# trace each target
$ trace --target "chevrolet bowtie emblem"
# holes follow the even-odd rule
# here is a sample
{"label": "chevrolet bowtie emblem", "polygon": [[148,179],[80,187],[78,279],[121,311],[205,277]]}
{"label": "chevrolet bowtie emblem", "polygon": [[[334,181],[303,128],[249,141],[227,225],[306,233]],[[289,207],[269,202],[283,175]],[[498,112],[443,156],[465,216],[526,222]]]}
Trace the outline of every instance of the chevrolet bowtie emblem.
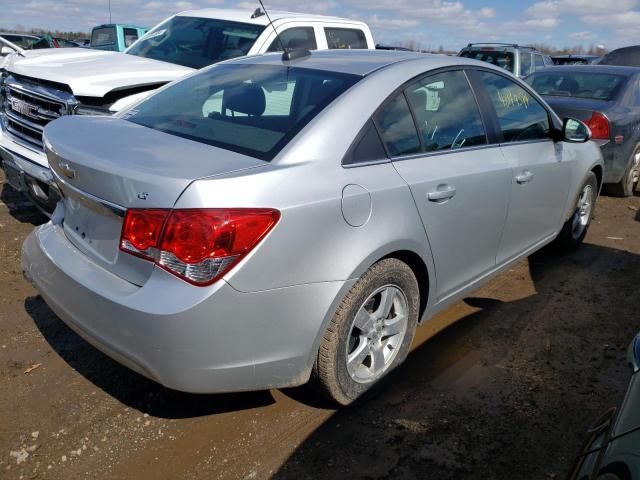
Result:
{"label": "chevrolet bowtie emblem", "polygon": [[75,174],[76,174],[75,170],[70,167],[68,163],[64,162],[59,162],[58,166],[59,166],[61,174],[65,177],[69,179],[71,179],[75,178]]}

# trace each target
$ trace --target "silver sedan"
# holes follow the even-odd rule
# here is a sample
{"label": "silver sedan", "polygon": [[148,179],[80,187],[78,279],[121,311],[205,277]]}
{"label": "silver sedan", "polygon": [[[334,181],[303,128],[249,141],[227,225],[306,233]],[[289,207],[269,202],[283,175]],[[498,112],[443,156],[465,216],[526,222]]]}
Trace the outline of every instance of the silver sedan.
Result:
{"label": "silver sedan", "polygon": [[51,221],[35,230],[23,244],[23,270],[53,310],[86,340],[126,366],[169,387],[190,392],[221,392],[293,386],[312,380],[318,389],[340,404],[351,404],[406,358],[416,327],[502,270],[554,240],[564,249],[578,246],[586,234],[603,177],[603,161],[587,127],[572,118],[561,121],[529,87],[501,69],[467,59],[400,52],[328,51],[297,53],[291,61],[277,54],[234,60],[205,69],[167,87],[116,117],[66,117],[53,122],[45,129],[45,147],[61,198]]}

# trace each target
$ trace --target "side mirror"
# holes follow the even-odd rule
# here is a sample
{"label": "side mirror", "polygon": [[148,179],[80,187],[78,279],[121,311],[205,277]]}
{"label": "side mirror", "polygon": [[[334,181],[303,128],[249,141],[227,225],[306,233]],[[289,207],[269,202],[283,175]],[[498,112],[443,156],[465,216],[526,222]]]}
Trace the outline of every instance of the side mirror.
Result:
{"label": "side mirror", "polygon": [[581,121],[570,117],[563,120],[563,128],[562,133],[564,141],[575,143],[584,143],[590,140],[592,136],[591,129]]}
{"label": "side mirror", "polygon": [[0,56],[2,56],[3,57],[8,55],[14,53],[14,50],[8,46],[2,46],[1,50],[0,51]]}

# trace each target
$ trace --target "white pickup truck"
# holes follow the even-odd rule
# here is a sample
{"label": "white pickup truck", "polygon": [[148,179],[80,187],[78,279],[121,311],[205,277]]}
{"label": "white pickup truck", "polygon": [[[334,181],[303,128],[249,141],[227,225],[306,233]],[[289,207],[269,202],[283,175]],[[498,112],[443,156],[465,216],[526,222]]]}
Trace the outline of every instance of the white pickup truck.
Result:
{"label": "white pickup truck", "polygon": [[[156,26],[123,53],[84,49],[57,49],[26,51],[11,56],[0,74],[0,159],[8,181],[14,188],[23,192],[46,213],[52,213],[59,198],[43,151],[42,131],[49,122],[63,115],[111,115],[150,95],[154,90],[195,70],[220,61],[240,56],[295,49],[338,49],[343,48],[374,49],[375,45],[369,27],[364,23],[342,18],[282,12],[269,12],[272,24],[262,11],[249,12],[243,10],[205,9],[179,13]],[[276,37],[274,26],[280,37]]]}

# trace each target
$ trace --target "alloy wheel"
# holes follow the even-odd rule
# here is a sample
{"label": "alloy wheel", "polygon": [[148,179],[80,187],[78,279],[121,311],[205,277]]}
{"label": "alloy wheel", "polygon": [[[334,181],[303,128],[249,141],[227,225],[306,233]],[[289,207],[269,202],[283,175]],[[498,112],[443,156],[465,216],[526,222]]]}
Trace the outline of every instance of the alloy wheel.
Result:
{"label": "alloy wheel", "polygon": [[397,285],[385,285],[372,293],[360,307],[351,326],[347,343],[346,360],[347,370],[351,378],[358,383],[370,383],[381,377],[393,362],[401,346],[407,331],[408,319],[408,303],[404,292]]}
{"label": "alloy wheel", "polygon": [[571,233],[573,238],[576,239],[580,237],[584,232],[589,224],[591,218],[593,205],[593,197],[594,197],[592,185],[588,184],[584,186],[584,187],[579,197],[573,219]]}

